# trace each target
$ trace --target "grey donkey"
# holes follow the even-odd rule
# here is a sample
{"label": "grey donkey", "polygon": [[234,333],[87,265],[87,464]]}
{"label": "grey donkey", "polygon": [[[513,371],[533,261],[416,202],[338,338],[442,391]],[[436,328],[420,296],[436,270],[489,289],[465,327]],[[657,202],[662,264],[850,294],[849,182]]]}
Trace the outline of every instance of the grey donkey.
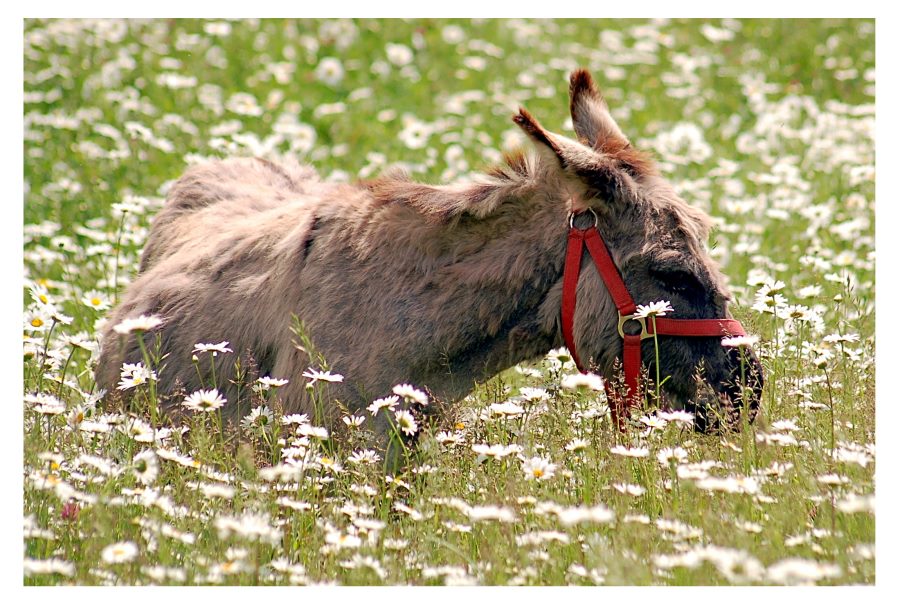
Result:
{"label": "grey donkey", "polygon": [[[730,296],[723,276],[705,248],[711,221],[703,212],[686,204],[660,174],[649,156],[633,147],[614,120],[587,71],[577,70],[570,79],[570,109],[577,140],[549,132],[523,109],[513,118],[533,142],[533,150],[507,155],[505,162],[464,184],[436,185],[417,183],[396,170],[372,181],[351,185],[322,182],[312,168],[292,162],[240,157],[190,168],[175,184],[151,228],[138,275],[112,313],[103,337],[95,378],[113,396],[122,365],[143,359],[135,336],[119,336],[110,328],[124,319],[152,313],[164,323],[143,337],[167,355],[157,377],[164,410],[177,415],[184,395],[202,387],[191,355],[195,343],[228,341],[233,351],[214,358],[218,387],[229,402],[222,412],[233,420],[248,412],[246,383],[266,375],[290,380],[277,392],[286,413],[313,413],[313,402],[302,374],[312,363],[291,329],[292,314],[302,321],[315,348],[345,381],[327,385],[325,417],[333,421],[342,407],[356,413],[403,381],[424,388],[439,402],[453,403],[471,392],[476,382],[563,344],[560,329],[562,277],[570,212],[595,211],[600,231],[636,303],[670,300],[676,318],[727,318]],[[744,383],[751,386],[749,403],[741,405],[741,364],[736,349],[722,347],[719,338],[659,337],[660,365],[666,407],[692,411],[699,429],[712,427],[716,418],[734,420],[742,408],[756,412],[762,387],[762,369],[754,353],[746,350]],[[577,288],[575,342],[580,358],[605,377],[614,378],[621,349],[616,308],[586,252]],[[652,340],[644,341],[642,357],[653,378],[655,359]],[[384,439],[389,425],[383,415],[374,420],[375,433]],[[237,363],[249,373],[242,387],[233,375]]]}

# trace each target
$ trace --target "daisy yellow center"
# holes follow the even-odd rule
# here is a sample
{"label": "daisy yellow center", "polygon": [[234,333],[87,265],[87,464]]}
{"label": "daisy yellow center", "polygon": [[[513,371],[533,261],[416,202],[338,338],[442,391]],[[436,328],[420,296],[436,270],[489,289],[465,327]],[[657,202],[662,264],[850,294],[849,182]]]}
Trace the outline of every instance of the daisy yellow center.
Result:
{"label": "daisy yellow center", "polygon": [[535,478],[540,478],[544,476],[544,471],[539,469],[533,471],[533,474]]}
{"label": "daisy yellow center", "polygon": [[329,465],[333,463],[333,462],[334,461],[327,457],[322,457],[320,461],[323,464]]}
{"label": "daisy yellow center", "polygon": [[58,470],[60,467],[58,462],[52,461],[50,464],[50,468],[53,470]]}
{"label": "daisy yellow center", "polygon": [[39,296],[40,301],[45,304],[48,303],[48,299],[46,295],[42,294]]}
{"label": "daisy yellow center", "polygon": [[94,297],[90,299],[91,303],[91,304],[95,306],[99,306],[101,304],[101,300],[99,298],[95,297]]}
{"label": "daisy yellow center", "polygon": [[30,323],[32,327],[39,327],[43,326],[44,322],[41,318],[33,318]]}
{"label": "daisy yellow center", "polygon": [[455,425],[455,429],[459,430],[463,430],[465,428],[465,424],[461,422],[460,422]]}

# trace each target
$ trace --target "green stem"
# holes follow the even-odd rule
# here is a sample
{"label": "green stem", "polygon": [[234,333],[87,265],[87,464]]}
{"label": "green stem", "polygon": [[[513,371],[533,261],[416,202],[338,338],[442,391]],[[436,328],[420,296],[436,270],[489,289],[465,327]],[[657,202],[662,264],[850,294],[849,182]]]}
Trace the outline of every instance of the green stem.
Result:
{"label": "green stem", "polygon": [[46,362],[48,347],[49,349],[49,342],[53,331],[57,323],[58,322],[54,319],[45,339],[38,370],[38,392],[41,392],[44,375],[44,363]]}
{"label": "green stem", "polygon": [[829,373],[828,373],[827,369],[823,369],[825,374],[828,391],[830,415],[830,443],[831,459],[829,467],[833,468],[834,461],[835,439],[835,433],[834,429],[835,427],[834,412],[833,391]]}
{"label": "green stem", "polygon": [[198,377],[200,387],[205,389],[205,385],[202,374],[199,368],[199,360],[196,356],[192,361]]}
{"label": "green stem", "polygon": [[66,373],[67,375],[67,369],[69,365],[71,360],[74,355],[76,348],[73,346],[68,357],[67,358],[63,368],[60,380],[60,384],[57,393],[57,398],[61,398],[62,389],[66,385],[64,384]]}
{"label": "green stem", "polygon": [[655,372],[656,376],[655,391],[655,405],[658,410],[660,406],[660,374],[659,353],[657,333],[656,329],[655,314],[651,319],[653,327],[653,334],[655,354]]}
{"label": "green stem", "polygon": [[211,370],[212,378],[213,388],[218,389],[217,383],[216,374],[216,356],[214,353],[210,353]]}
{"label": "green stem", "polygon": [[125,219],[127,211],[125,211],[122,216],[117,234],[113,283],[107,287],[107,296],[113,298],[114,304],[118,304],[118,290],[117,286],[118,280],[119,258],[121,238],[123,232]]}
{"label": "green stem", "polygon": [[[155,436],[157,421],[157,404],[155,380],[151,376],[148,380],[150,396],[149,397],[150,401],[151,423],[154,429]],[[136,336],[142,355],[145,367],[148,373],[152,373],[152,368],[150,356],[143,338],[143,332],[137,331]]]}

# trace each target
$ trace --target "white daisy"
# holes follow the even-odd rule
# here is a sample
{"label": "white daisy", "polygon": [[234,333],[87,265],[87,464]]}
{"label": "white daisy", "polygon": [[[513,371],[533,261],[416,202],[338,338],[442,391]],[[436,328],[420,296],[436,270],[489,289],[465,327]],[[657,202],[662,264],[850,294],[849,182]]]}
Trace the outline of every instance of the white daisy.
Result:
{"label": "white daisy", "polygon": [[297,428],[296,433],[302,436],[315,438],[325,440],[329,438],[329,433],[327,429],[323,427],[315,426],[308,424],[302,424]]}
{"label": "white daisy", "polygon": [[676,410],[674,411],[661,411],[657,413],[657,417],[668,422],[673,422],[685,425],[693,424],[694,418],[694,414],[681,410]]}
{"label": "white daisy", "polygon": [[31,306],[26,313],[24,321],[24,331],[32,333],[43,332],[49,329],[52,323],[52,318],[46,306]]}
{"label": "white daisy", "polygon": [[349,427],[358,427],[362,426],[365,421],[365,416],[360,416],[346,415],[342,417],[343,423]]}
{"label": "white daisy", "polygon": [[119,390],[124,391],[145,384],[150,380],[156,380],[157,376],[155,372],[144,367],[142,363],[137,363],[133,364],[127,363],[123,363],[120,375],[120,380],[117,386]]}
{"label": "white daisy", "polygon": [[582,388],[587,388],[596,391],[602,391],[604,388],[604,382],[602,378],[592,373],[580,373],[576,374],[569,374],[562,377],[559,385],[564,389],[576,391]]}
{"label": "white daisy", "polygon": [[442,445],[460,445],[465,439],[461,432],[452,432],[441,431],[434,436],[435,440]]}
{"label": "white daisy", "polygon": [[613,488],[621,493],[633,496],[638,497],[644,494],[647,490],[643,487],[639,485],[624,483],[614,483],[612,486]]}
{"label": "white daisy", "polygon": [[65,412],[65,404],[52,395],[44,393],[36,393],[34,394],[29,394],[24,397],[24,401],[32,405],[32,410],[38,413],[46,415],[57,415]]}
{"label": "white daisy", "polygon": [[306,414],[292,414],[283,416],[281,421],[282,425],[290,425],[295,424],[297,425],[308,424],[310,420],[309,416]]}
{"label": "white daisy", "polygon": [[46,286],[35,283],[30,286],[30,292],[33,299],[38,305],[48,305],[52,303],[49,292]]}
{"label": "white daisy", "polygon": [[680,463],[687,460],[688,454],[684,448],[680,447],[664,447],[657,452],[657,459],[661,465],[667,466],[671,462]]}
{"label": "white daisy", "polygon": [[256,383],[263,389],[269,389],[273,387],[281,387],[290,382],[286,379],[273,378],[268,376],[264,376],[256,380]]}
{"label": "white daisy", "polygon": [[748,335],[744,336],[723,337],[720,344],[724,347],[750,347],[755,345],[759,340],[758,336]]}
{"label": "white daisy", "polygon": [[225,104],[226,109],[236,114],[248,116],[262,116],[263,110],[254,96],[245,92],[239,92],[232,95]]}
{"label": "white daisy", "polygon": [[95,290],[93,290],[85,293],[81,299],[82,303],[92,309],[98,311],[103,311],[109,308],[111,304],[106,296],[100,292]]}
{"label": "white daisy", "polygon": [[484,444],[475,444],[470,448],[477,454],[493,457],[498,461],[511,454],[518,454],[523,450],[521,446],[516,444],[505,445],[499,444],[490,445]]}
{"label": "white daisy", "polygon": [[362,545],[362,541],[358,535],[336,531],[327,532],[325,539],[326,543],[338,549],[347,548],[358,548]]}
{"label": "white daisy", "polygon": [[399,403],[399,397],[395,395],[377,399],[370,404],[367,408],[368,411],[374,415],[376,415],[382,408],[386,408],[392,412]]}
{"label": "white daisy", "polygon": [[588,442],[583,439],[572,439],[565,447],[565,451],[575,452],[579,452],[585,450],[588,446]]}
{"label": "white daisy", "polygon": [[658,302],[651,302],[646,305],[637,305],[637,309],[634,314],[634,318],[643,318],[659,316],[665,316],[667,312],[674,311],[669,301],[662,300]]}
{"label": "white daisy", "polygon": [[610,449],[611,453],[628,457],[641,458],[646,457],[649,453],[649,449],[645,447],[628,447],[617,445]]}
{"label": "white daisy", "polygon": [[394,394],[403,398],[409,402],[415,402],[423,406],[428,405],[429,399],[425,392],[416,388],[409,384],[398,384],[393,387],[392,391]]}
{"label": "white daisy", "polygon": [[129,318],[122,321],[112,328],[117,333],[124,335],[136,332],[141,332],[150,331],[163,323],[162,319],[154,315],[141,315],[135,318]]}
{"label": "white daisy", "polygon": [[117,564],[130,562],[138,555],[138,547],[133,541],[125,541],[108,545],[101,551],[101,557],[104,562],[111,564]]}
{"label": "white daisy", "polygon": [[361,465],[378,463],[381,458],[374,450],[368,449],[358,450],[353,452],[347,459],[350,463]]}
{"label": "white daisy", "polygon": [[200,412],[211,412],[219,409],[225,405],[227,401],[216,389],[205,390],[201,389],[192,393],[183,401],[182,405],[189,410]]}
{"label": "white daisy", "polygon": [[268,514],[261,514],[246,512],[238,518],[227,516],[219,516],[214,523],[220,539],[226,539],[232,535],[255,541],[262,541],[275,546],[281,540],[283,532],[270,524],[270,518]]}
{"label": "white daisy", "polygon": [[545,401],[549,399],[550,395],[548,391],[542,388],[526,387],[522,387],[520,390],[520,394],[524,400],[531,402],[540,401]]}
{"label": "white daisy", "polygon": [[230,342],[224,341],[217,344],[196,343],[191,353],[204,353],[211,352],[215,357],[219,353],[223,353],[233,352],[233,350],[227,347]]}
{"label": "white daisy", "polygon": [[661,417],[657,415],[644,415],[639,418],[639,422],[645,425],[649,431],[655,430],[659,429],[660,430],[664,429],[668,422]]}
{"label": "white daisy", "polygon": [[89,338],[86,332],[78,332],[78,333],[66,336],[66,343],[72,347],[86,350],[89,352],[93,352],[97,349],[97,344]]}
{"label": "white daisy", "polygon": [[340,83],[344,77],[344,69],[340,60],[333,57],[323,57],[320,61],[315,70],[315,75],[316,79],[330,87],[334,87]]}
{"label": "white daisy", "polygon": [[583,506],[559,508],[554,512],[563,526],[570,526],[586,522],[601,523],[607,523],[615,520],[615,513],[611,510],[601,505],[597,505],[592,507]]}
{"label": "white daisy", "polygon": [[386,50],[388,61],[396,66],[402,67],[412,62],[413,58],[413,51],[407,46],[402,44],[392,43],[388,43],[386,46]]}
{"label": "white daisy", "polygon": [[521,463],[526,480],[546,480],[552,478],[555,474],[557,466],[545,458],[535,456]]}
{"label": "white daisy", "polygon": [[524,413],[524,408],[510,401],[506,401],[501,403],[494,403],[489,406],[489,410],[491,417],[501,418],[502,417],[514,417]]}
{"label": "white daisy", "polygon": [[338,383],[343,381],[343,376],[339,374],[335,374],[328,371],[321,371],[310,368],[301,375],[311,380],[306,385],[307,387],[311,387],[318,381],[323,381],[331,383]]}
{"label": "white daisy", "polygon": [[79,429],[84,421],[85,419],[85,410],[81,405],[77,405],[69,411],[66,417],[66,422],[69,427],[73,429]]}
{"label": "white daisy", "polygon": [[414,418],[410,412],[405,410],[401,410],[394,413],[397,425],[401,432],[410,436],[415,434],[418,430],[418,426]]}
{"label": "white daisy", "polygon": [[159,466],[157,457],[154,451],[148,449],[141,452],[134,456],[133,463],[133,471],[138,481],[145,485],[151,485],[155,480],[159,471]]}
{"label": "white daisy", "polygon": [[250,413],[242,419],[241,424],[245,430],[260,429],[267,429],[272,425],[273,419],[273,413],[267,406],[263,405],[252,409]]}

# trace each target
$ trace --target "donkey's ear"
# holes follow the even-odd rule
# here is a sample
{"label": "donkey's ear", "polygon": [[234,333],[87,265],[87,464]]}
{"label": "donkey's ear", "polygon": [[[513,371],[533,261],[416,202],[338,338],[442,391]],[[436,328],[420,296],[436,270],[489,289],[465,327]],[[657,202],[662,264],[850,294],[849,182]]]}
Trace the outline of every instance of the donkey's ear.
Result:
{"label": "donkey's ear", "polygon": [[614,147],[619,148],[628,145],[628,140],[610,115],[608,108],[588,71],[584,69],[577,69],[571,74],[569,91],[570,97],[570,110],[574,128],[579,140],[596,149],[610,147],[608,143],[615,143]]}
{"label": "donkey's ear", "polygon": [[601,156],[593,150],[577,142],[560,135],[552,133],[543,128],[531,114],[521,107],[519,112],[513,116],[513,120],[536,144],[542,155],[554,158],[558,161],[563,169],[570,169],[577,173],[584,175],[595,171],[604,164]]}

